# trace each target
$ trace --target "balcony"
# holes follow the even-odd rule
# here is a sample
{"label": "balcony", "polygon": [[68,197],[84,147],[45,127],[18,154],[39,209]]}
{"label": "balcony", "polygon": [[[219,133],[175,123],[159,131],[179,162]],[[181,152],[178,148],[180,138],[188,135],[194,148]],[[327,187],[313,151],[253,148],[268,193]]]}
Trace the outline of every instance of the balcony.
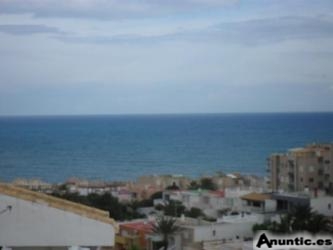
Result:
{"label": "balcony", "polygon": [[294,167],[295,165],[294,161],[292,160],[288,160],[288,164],[290,167]]}

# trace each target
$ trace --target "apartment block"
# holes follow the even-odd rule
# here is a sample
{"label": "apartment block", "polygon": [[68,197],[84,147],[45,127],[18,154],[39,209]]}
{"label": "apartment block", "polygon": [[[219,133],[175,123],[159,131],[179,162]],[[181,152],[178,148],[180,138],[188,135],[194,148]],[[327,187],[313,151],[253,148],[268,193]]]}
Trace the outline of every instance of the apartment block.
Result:
{"label": "apartment block", "polygon": [[298,148],[290,149],[287,153],[279,154],[272,154],[268,159],[268,170],[270,173],[270,184],[273,191],[311,191],[315,194],[318,190],[323,190],[332,194],[333,188],[333,144],[312,144],[302,148]]}

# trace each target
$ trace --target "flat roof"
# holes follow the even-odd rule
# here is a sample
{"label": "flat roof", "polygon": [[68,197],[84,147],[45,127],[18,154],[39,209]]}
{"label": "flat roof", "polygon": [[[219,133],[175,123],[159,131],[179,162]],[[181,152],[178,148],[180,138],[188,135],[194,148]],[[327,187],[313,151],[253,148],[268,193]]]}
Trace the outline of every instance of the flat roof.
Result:
{"label": "flat roof", "polygon": [[245,200],[258,201],[262,201],[266,200],[271,199],[271,195],[269,194],[259,193],[253,192],[248,194],[247,194],[243,196],[241,196],[241,199]]}

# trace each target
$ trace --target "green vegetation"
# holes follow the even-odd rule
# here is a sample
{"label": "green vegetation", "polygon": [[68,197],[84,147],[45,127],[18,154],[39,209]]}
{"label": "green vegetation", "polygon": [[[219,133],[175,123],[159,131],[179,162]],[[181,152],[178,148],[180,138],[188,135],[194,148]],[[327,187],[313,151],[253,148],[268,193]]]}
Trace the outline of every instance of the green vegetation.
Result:
{"label": "green vegetation", "polygon": [[143,207],[153,207],[154,205],[153,203],[154,199],[161,199],[162,197],[163,192],[161,191],[159,191],[157,192],[153,194],[152,194],[150,198],[138,201],[134,201],[132,202],[132,206],[136,208]]}
{"label": "green vegetation", "polygon": [[185,212],[185,207],[182,203],[178,201],[170,200],[168,204],[162,207],[162,211],[163,210],[165,215],[174,217],[178,217]]}
{"label": "green vegetation", "polygon": [[164,212],[164,215],[174,217],[179,217],[183,214],[188,217],[195,218],[203,218],[205,219],[206,217],[202,210],[199,208],[193,207],[189,210],[186,209],[184,205],[180,202],[178,201],[170,200],[168,204],[164,205],[162,205],[160,204],[155,207],[156,209]]}
{"label": "green vegetation", "polygon": [[129,249],[130,250],[141,250],[141,248],[140,247],[136,245],[132,245]]}
{"label": "green vegetation", "polygon": [[281,217],[281,221],[279,223],[275,222],[266,223],[262,224],[256,224],[252,227],[253,231],[264,230],[268,230],[273,232],[284,233],[289,233],[301,231],[307,231],[311,233],[328,232],[328,220],[322,215],[312,211],[309,206],[296,206],[287,214]]}
{"label": "green vegetation", "polygon": [[195,181],[191,181],[190,184],[191,185],[187,188],[190,190],[196,190],[200,188],[200,185]]}
{"label": "green vegetation", "polygon": [[199,189],[208,190],[217,190],[217,186],[213,181],[211,178],[206,177],[201,179],[200,178],[200,183],[198,183],[195,181],[193,181],[191,182],[189,187],[187,188],[190,190],[195,190]]}
{"label": "green vegetation", "polygon": [[203,178],[200,180],[201,188],[201,189],[212,190],[217,190],[217,186],[213,181],[211,178]]}
{"label": "green vegetation", "polygon": [[168,218],[163,216],[157,219],[157,223],[155,224],[153,228],[153,232],[162,236],[162,245],[164,248],[164,250],[166,250],[168,249],[169,241],[169,237],[177,231],[179,230],[179,227],[175,225],[176,220],[171,218]]}
{"label": "green vegetation", "polygon": [[142,215],[136,212],[137,204],[135,203],[127,204],[123,204],[119,202],[117,198],[113,197],[111,194],[107,193],[101,194],[97,194],[93,193],[86,196],[80,195],[78,193],[62,192],[55,192],[51,194],[57,197],[78,203],[97,208],[102,210],[109,211],[110,217],[111,217],[118,221],[129,220],[143,217]]}
{"label": "green vegetation", "polygon": [[189,210],[185,211],[185,215],[188,217],[194,218],[205,217],[205,215],[201,209],[199,208],[193,207]]}

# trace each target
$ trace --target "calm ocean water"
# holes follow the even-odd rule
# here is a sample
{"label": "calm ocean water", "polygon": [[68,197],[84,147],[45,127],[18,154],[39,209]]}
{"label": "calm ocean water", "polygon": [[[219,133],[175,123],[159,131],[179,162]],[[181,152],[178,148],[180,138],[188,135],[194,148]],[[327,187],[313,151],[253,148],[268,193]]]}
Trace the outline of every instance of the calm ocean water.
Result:
{"label": "calm ocean water", "polygon": [[289,114],[229,114],[183,115],[76,116],[32,117],[0,117],[0,180],[9,181],[19,177],[31,178],[35,177],[52,182],[63,181],[72,176],[86,177],[92,179],[119,180],[130,179],[147,174],[182,174],[194,177],[219,171],[231,172],[236,171],[261,175],[265,175],[266,159],[273,152],[283,152],[292,147],[296,147],[315,142],[333,142],[333,113],[291,113]]}

